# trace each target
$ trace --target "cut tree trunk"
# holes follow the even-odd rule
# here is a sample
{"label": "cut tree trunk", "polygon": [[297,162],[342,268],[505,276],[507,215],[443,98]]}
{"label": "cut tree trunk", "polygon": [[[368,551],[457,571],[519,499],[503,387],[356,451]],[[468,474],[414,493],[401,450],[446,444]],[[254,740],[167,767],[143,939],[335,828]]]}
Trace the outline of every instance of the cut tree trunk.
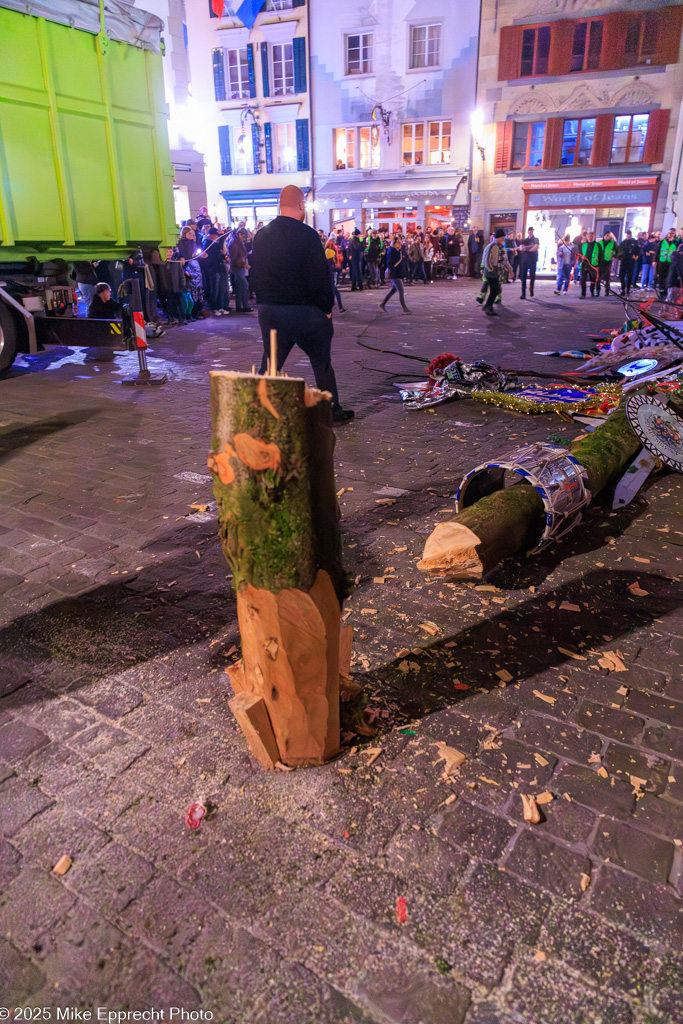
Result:
{"label": "cut tree trunk", "polygon": [[[428,538],[418,568],[432,575],[480,579],[504,559],[534,547],[545,528],[543,502],[534,488],[526,483],[520,483],[485,497],[465,509],[452,520],[439,524]],[[617,410],[593,432],[570,445],[570,451],[586,469],[591,494],[594,498],[626,465],[640,448],[640,443],[622,410]]]}
{"label": "cut tree trunk", "polygon": [[[252,752],[265,767],[279,761],[292,766],[323,763],[338,752],[340,740],[339,693],[341,608],[344,592],[338,505],[334,485],[331,395],[306,388],[302,379],[211,372],[213,450],[208,458],[217,502],[222,550],[232,570],[244,660],[228,672],[237,697],[231,703]],[[275,760],[267,722],[272,731],[279,757]]]}

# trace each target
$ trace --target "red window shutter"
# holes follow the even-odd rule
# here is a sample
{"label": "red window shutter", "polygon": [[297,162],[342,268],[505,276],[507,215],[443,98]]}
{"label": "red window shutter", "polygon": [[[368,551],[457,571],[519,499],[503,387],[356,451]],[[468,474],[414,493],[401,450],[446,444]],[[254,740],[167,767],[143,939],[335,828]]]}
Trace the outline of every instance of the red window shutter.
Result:
{"label": "red window shutter", "polygon": [[522,36],[523,26],[506,26],[500,30],[498,81],[506,81],[518,79],[520,75]]}
{"label": "red window shutter", "polygon": [[574,34],[576,22],[572,20],[561,20],[551,24],[551,38],[548,68],[548,75],[562,75],[569,74]]}
{"label": "red window shutter", "polygon": [[626,66],[625,47],[627,32],[633,17],[640,17],[640,15],[635,15],[624,12],[606,15],[603,20],[603,33],[600,64],[600,70],[616,70]]}
{"label": "red window shutter", "polygon": [[596,126],[591,155],[591,166],[608,166],[610,162],[614,125],[614,114],[601,114],[596,117]]}
{"label": "red window shutter", "polygon": [[512,146],[514,127],[514,122],[500,122],[496,124],[496,137],[494,159],[494,172],[498,173],[508,171],[511,165]]}
{"label": "red window shutter", "polygon": [[683,5],[662,8],[653,13],[656,20],[657,32],[656,53],[652,61],[652,65],[660,65],[673,64],[678,62],[681,35],[681,30],[683,26]]}
{"label": "red window shutter", "polygon": [[546,121],[543,161],[542,165],[544,169],[550,169],[560,167],[561,148],[564,126],[564,118],[551,118]]}
{"label": "red window shutter", "polygon": [[670,118],[670,110],[660,110],[650,111],[648,126],[643,152],[643,162],[655,164],[663,162]]}

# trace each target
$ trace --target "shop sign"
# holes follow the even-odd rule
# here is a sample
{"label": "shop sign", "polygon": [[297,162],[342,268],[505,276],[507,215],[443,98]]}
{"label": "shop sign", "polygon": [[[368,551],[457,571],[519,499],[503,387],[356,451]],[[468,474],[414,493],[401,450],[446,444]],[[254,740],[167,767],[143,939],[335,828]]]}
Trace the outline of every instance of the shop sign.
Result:
{"label": "shop sign", "polygon": [[653,191],[649,189],[633,190],[603,190],[559,193],[529,193],[528,200],[528,205],[533,208],[585,206],[643,206],[650,205],[653,200]]}
{"label": "shop sign", "polygon": [[523,190],[536,192],[541,191],[564,191],[578,189],[619,189],[636,187],[640,188],[657,185],[658,177],[634,177],[632,178],[617,178],[552,181],[527,181],[522,184]]}

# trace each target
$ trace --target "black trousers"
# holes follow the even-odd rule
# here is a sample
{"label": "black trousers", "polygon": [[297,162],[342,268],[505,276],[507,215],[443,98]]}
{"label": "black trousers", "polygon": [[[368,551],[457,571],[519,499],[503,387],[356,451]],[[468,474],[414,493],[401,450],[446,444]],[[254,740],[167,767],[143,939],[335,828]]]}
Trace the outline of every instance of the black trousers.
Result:
{"label": "black trousers", "polygon": [[598,267],[597,295],[600,295],[600,288],[604,285],[606,295],[610,295],[610,282],[612,262],[611,260],[609,261],[600,261]]}
{"label": "black trousers", "polygon": [[633,279],[634,269],[636,261],[632,259],[621,259],[619,274],[622,294],[627,295],[631,288],[631,283]]}
{"label": "black trousers", "polygon": [[593,297],[595,293],[595,284],[598,272],[596,267],[594,267],[585,262],[581,262],[581,295],[585,297],[586,295],[586,288],[587,282],[590,286],[590,293]]}
{"label": "black trousers", "polygon": [[331,360],[331,344],[334,331],[332,321],[319,308],[311,306],[284,306],[262,305],[258,309],[258,317],[262,335],[264,352],[259,373],[265,374],[270,354],[270,330],[277,330],[277,370],[281,369],[293,347],[297,344],[309,358],[318,389],[328,391],[332,394],[335,409],[340,406],[336,379]]}
{"label": "black trousers", "polygon": [[488,297],[483,307],[486,311],[492,309],[496,299],[502,292],[502,288],[499,276],[494,276],[486,274],[484,284],[488,283]]}
{"label": "black trousers", "polygon": [[520,279],[522,288],[521,292],[522,296],[526,295],[527,276],[529,279],[530,293],[533,293],[536,275],[537,260],[529,260],[522,256],[520,267]]}

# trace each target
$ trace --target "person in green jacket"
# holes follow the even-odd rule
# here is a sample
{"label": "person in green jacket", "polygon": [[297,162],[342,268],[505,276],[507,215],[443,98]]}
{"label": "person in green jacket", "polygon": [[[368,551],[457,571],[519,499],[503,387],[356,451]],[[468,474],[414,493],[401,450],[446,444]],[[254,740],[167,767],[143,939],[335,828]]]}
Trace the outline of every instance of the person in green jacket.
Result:
{"label": "person in green jacket", "polygon": [[675,252],[680,240],[676,237],[675,230],[671,227],[659,246],[659,251],[657,257],[657,286],[661,300],[666,298],[668,276],[671,268],[671,261],[673,253]]}
{"label": "person in green jacket", "polygon": [[589,232],[586,240],[581,243],[580,251],[582,256],[581,263],[581,298],[586,299],[586,284],[590,283],[590,291],[591,297],[595,297],[595,285],[598,275],[599,249],[593,232]]}
{"label": "person in green jacket", "polygon": [[610,281],[612,260],[616,252],[617,245],[613,234],[608,229],[604,234],[603,238],[596,243],[596,247],[598,251],[598,276],[596,288],[596,293],[599,297],[601,285],[604,285],[606,297],[610,295]]}

